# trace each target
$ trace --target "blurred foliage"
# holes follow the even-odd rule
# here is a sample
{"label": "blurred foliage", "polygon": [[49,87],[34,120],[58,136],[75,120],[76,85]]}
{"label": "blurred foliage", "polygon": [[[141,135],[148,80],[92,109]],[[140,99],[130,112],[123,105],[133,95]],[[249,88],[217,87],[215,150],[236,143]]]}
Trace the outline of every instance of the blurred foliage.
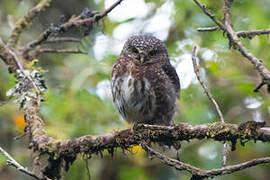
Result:
{"label": "blurred foliage", "polygon": [[[258,93],[253,93],[252,89],[260,82],[260,77],[251,64],[236,51],[229,49],[228,42],[224,35],[220,32],[210,32],[200,33],[195,30],[199,27],[206,27],[214,25],[192,1],[177,0],[169,1],[145,0],[145,6],[150,7],[146,15],[130,17],[122,21],[115,21],[108,17],[94,27],[90,35],[82,40],[81,45],[69,43],[67,47],[78,47],[87,51],[89,55],[67,55],[45,54],[39,57],[39,65],[48,71],[45,75],[48,90],[45,95],[46,102],[42,103],[41,113],[46,123],[46,129],[50,136],[61,139],[66,139],[88,134],[100,134],[125,128],[124,122],[119,119],[118,114],[112,103],[109,81],[111,68],[120,52],[112,50],[117,42],[122,43],[126,40],[115,36],[116,29],[123,25],[132,29],[132,23],[143,32],[144,28],[167,2],[172,4],[171,12],[168,21],[172,22],[166,31],[167,35],[165,41],[173,64],[180,69],[182,65],[191,66],[190,55],[192,44],[198,44],[201,48],[199,53],[202,76],[221,108],[227,122],[234,123],[241,123],[249,120],[264,121],[270,126],[270,99],[264,88]],[[185,180],[191,176],[185,172],[179,172],[162,164],[156,160],[149,160],[139,146],[133,146],[125,155],[119,149],[113,158],[105,153],[103,159],[94,155],[88,162],[92,179],[138,179],[142,180],[171,179]],[[219,121],[216,113],[194,76],[192,68],[183,67],[189,69],[187,77],[182,71],[178,72],[182,83],[181,98],[175,122],[187,122],[192,124],[207,123]],[[14,137],[21,134],[25,125],[22,112],[12,101],[0,107],[0,145],[13,155],[15,159],[27,167],[31,163],[30,153],[27,148],[27,136],[15,142]],[[64,19],[81,12],[84,7],[90,7],[90,9],[103,10],[108,0],[92,0],[66,1],[54,0],[50,8],[34,20],[32,28],[23,33],[22,42],[27,42],[35,37],[52,23],[59,24],[64,14]],[[245,30],[269,28],[270,4],[268,0],[252,1],[240,0],[235,2],[232,9],[233,25],[236,30]],[[182,142],[181,160],[196,166],[207,169],[221,167],[222,144],[217,142],[195,140],[191,142]],[[21,17],[39,1],[29,0],[0,0],[0,35],[5,41],[10,34],[10,28],[7,21],[7,15],[12,15],[15,20]],[[270,155],[269,144],[248,142],[244,148],[238,144],[236,151],[229,153],[229,164],[233,164],[254,158]],[[244,42],[248,49],[264,62],[266,66],[270,69],[270,42],[268,36],[260,36]],[[270,178],[270,165],[256,166],[256,167],[214,179],[226,179],[265,180]],[[0,102],[9,101],[5,94],[7,90],[14,86],[15,78],[9,74],[5,65],[0,60]],[[84,157],[80,157],[72,166],[69,172],[65,173],[64,179],[88,179]],[[32,179],[5,165],[5,158],[0,154],[0,179]],[[218,18],[222,18],[222,1],[205,1],[204,2]],[[98,50],[102,52],[102,58],[97,58],[95,47],[99,37],[106,36],[100,40]],[[131,0],[126,0],[113,11],[124,8],[124,4],[132,3]],[[172,157],[176,157],[176,152],[167,152]],[[61,44],[56,44],[55,48],[66,47]],[[81,32],[74,32],[74,36],[79,37]]]}

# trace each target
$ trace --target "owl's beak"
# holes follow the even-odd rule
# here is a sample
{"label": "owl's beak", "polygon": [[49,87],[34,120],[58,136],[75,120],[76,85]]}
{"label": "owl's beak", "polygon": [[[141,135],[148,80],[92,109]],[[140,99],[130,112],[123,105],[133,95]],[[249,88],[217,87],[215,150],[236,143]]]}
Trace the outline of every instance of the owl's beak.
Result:
{"label": "owl's beak", "polygon": [[143,51],[139,50],[139,56],[141,64],[144,63],[145,55]]}
{"label": "owl's beak", "polygon": [[142,56],[144,55],[140,56],[140,62],[143,63],[144,61],[144,56]]}

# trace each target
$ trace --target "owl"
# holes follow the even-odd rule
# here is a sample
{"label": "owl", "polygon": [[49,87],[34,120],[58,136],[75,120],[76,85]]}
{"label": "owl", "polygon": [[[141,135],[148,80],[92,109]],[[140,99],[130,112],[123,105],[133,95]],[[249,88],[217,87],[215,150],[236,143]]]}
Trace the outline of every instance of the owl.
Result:
{"label": "owl", "polygon": [[166,125],[172,125],[176,107],[176,101],[180,93],[180,85],[179,78],[174,67],[171,65],[166,46],[162,41],[151,35],[133,35],[125,43],[120,55],[113,66],[111,76],[111,86],[113,98],[113,101],[121,116],[125,120],[129,123],[134,124],[141,123],[145,124]]}

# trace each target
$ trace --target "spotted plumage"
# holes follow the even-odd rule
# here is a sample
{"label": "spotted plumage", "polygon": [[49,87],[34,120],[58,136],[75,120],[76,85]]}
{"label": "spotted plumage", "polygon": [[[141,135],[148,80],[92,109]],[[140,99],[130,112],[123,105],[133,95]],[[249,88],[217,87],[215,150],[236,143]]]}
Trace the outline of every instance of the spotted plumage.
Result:
{"label": "spotted plumage", "polygon": [[111,82],[113,101],[123,119],[130,123],[139,123],[152,124],[169,125],[173,125],[173,116],[175,112],[176,102],[180,92],[180,85],[178,76],[174,68],[170,63],[168,54],[164,43],[160,40],[150,35],[137,35],[135,36],[131,36],[126,42],[119,57],[112,68]]}

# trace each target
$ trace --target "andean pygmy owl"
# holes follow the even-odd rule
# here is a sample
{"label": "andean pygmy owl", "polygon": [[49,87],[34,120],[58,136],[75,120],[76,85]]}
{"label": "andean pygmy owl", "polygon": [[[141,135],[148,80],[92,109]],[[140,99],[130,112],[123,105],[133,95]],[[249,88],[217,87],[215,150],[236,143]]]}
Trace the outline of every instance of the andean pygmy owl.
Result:
{"label": "andean pygmy owl", "polygon": [[123,119],[132,124],[137,123],[151,124],[168,125],[173,125],[173,116],[175,112],[176,101],[179,96],[180,88],[179,79],[175,69],[170,63],[167,49],[162,41],[150,35],[136,35],[130,37],[126,42],[119,57],[112,68],[111,81],[112,94],[114,103]]}

